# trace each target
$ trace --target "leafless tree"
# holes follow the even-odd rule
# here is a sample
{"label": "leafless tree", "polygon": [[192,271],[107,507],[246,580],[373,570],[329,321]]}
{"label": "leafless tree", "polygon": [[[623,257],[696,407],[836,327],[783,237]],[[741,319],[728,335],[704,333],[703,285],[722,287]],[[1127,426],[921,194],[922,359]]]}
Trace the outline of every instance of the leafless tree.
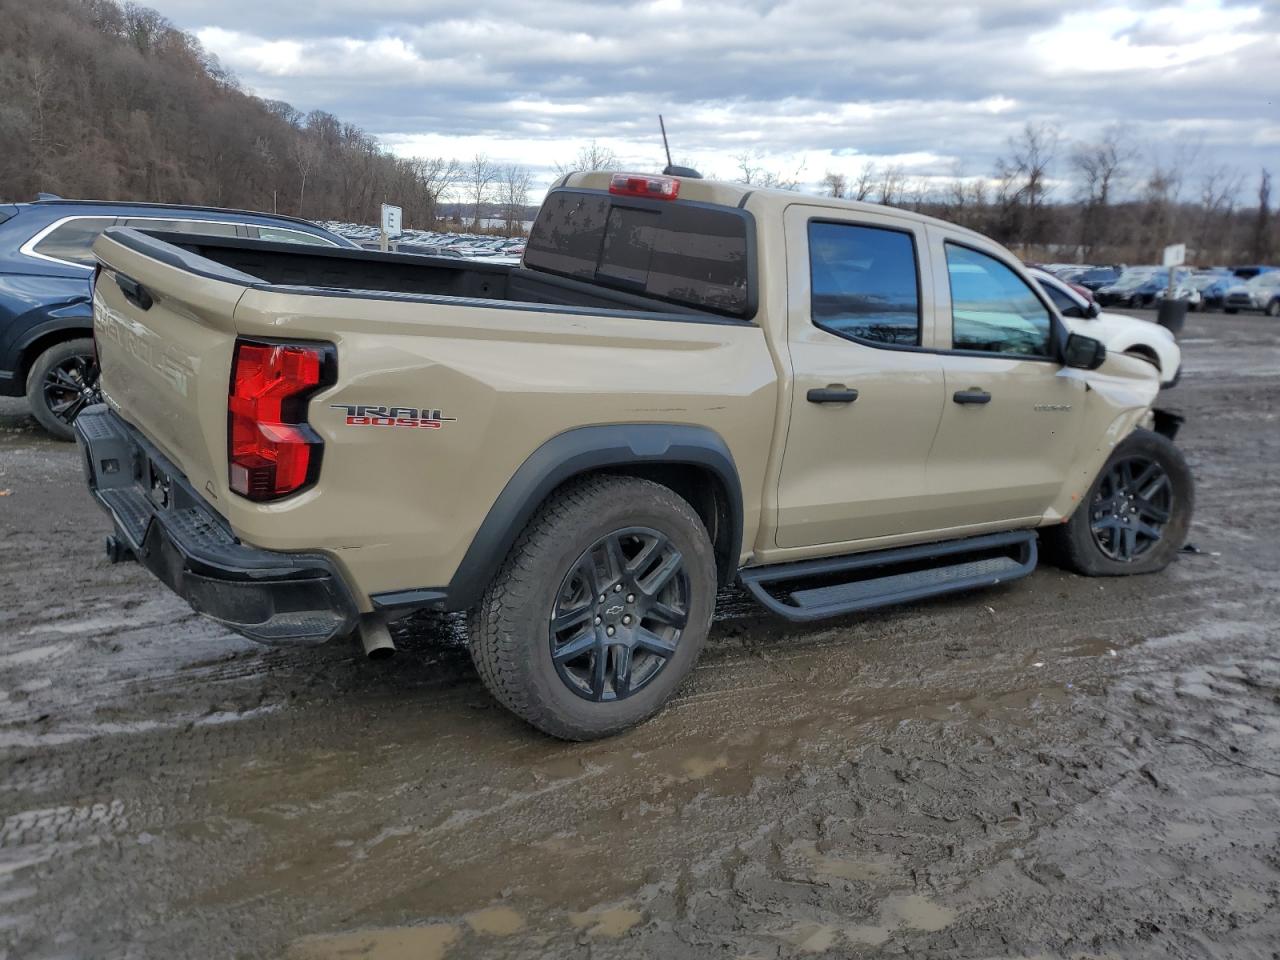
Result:
{"label": "leafless tree", "polygon": [[582,146],[571,160],[555,163],[556,176],[563,176],[574,172],[608,170],[616,170],[620,165],[620,160],[611,149],[593,139],[589,144]]}
{"label": "leafless tree", "polygon": [[1097,246],[1109,236],[1111,210],[1114,194],[1126,175],[1128,166],[1137,158],[1137,150],[1129,144],[1119,128],[1109,127],[1098,142],[1078,144],[1071,154],[1070,163],[1079,181],[1082,206],[1080,220],[1080,245],[1085,257],[1091,257]]}
{"label": "leafless tree", "polygon": [[1271,174],[1265,167],[1261,172],[1259,181],[1258,200],[1251,241],[1251,259],[1256,263],[1264,263],[1268,261],[1273,251],[1273,239],[1271,225],[1272,214],[1270,206]]}
{"label": "leafless tree", "polygon": [[888,165],[880,171],[875,189],[877,193],[877,202],[884,205],[896,205],[901,202],[906,183],[906,175],[904,169],[899,165]]}
{"label": "leafless tree", "polygon": [[1226,165],[1218,165],[1203,171],[1200,180],[1200,196],[1194,250],[1198,261],[1219,262],[1226,260],[1227,230],[1237,197],[1243,184],[1243,176],[1236,170]]}
{"label": "leafless tree", "polygon": [[864,201],[868,200],[877,181],[877,172],[874,164],[867,162],[862,165],[856,178],[851,182],[848,193],[849,198],[859,201]]}
{"label": "leafless tree", "polygon": [[843,198],[847,190],[847,180],[844,174],[828,171],[824,176],[822,183],[822,187],[824,195],[836,198]]}
{"label": "leafless tree", "polygon": [[512,237],[523,233],[524,214],[529,201],[529,192],[532,180],[531,171],[525,167],[513,164],[503,167],[499,186],[502,211],[507,236]]}
{"label": "leafless tree", "polygon": [[998,216],[996,224],[998,238],[1006,242],[1025,245],[1037,236],[1045,223],[1044,209],[1048,190],[1047,179],[1057,150],[1059,135],[1055,126],[1045,123],[1034,124],[1028,121],[1019,135],[1008,140],[1009,155],[998,159],[996,165]]}
{"label": "leafless tree", "polygon": [[292,141],[289,147],[292,161],[297,170],[299,177],[298,204],[297,211],[300,216],[304,215],[305,205],[305,194],[308,177],[320,158],[320,148],[310,137],[302,136]]}
{"label": "leafless tree", "polygon": [[782,174],[764,165],[762,155],[758,150],[739,154],[733,158],[738,168],[737,181],[744,184],[769,189],[796,190],[799,186],[801,170],[803,169],[803,160],[791,175]]}
{"label": "leafless tree", "polygon": [[425,225],[429,228],[435,227],[440,219],[439,209],[444,199],[457,184],[462,176],[462,165],[454,158],[432,157],[430,158],[415,158],[412,162],[416,191],[421,198],[422,208],[420,215]]}
{"label": "leafless tree", "polygon": [[499,169],[484,153],[477,153],[466,165],[463,178],[466,188],[468,200],[473,209],[472,226],[474,230],[479,228],[483,205],[491,199],[495,184],[499,177]]}

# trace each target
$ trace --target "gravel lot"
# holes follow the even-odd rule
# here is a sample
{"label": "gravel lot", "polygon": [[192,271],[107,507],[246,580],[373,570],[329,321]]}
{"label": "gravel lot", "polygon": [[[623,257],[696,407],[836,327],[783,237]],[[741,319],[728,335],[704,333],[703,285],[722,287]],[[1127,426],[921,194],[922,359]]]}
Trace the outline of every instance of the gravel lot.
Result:
{"label": "gravel lot", "polygon": [[698,670],[669,709],[641,729],[607,742],[573,746],[541,738],[491,704],[472,671],[455,619],[422,619],[399,630],[400,657],[371,664],[342,642],[307,651],[258,647],[204,622],[135,565],[109,566],[100,554],[107,523],[83,489],[75,448],[43,438],[18,402],[0,405],[0,924],[0,958],[504,958],[1043,957],[1276,958],[1280,936],[1280,324],[1258,316],[1192,316],[1184,336],[1186,376],[1163,401],[1189,418],[1181,438],[1201,486],[1190,553],[1161,576],[1089,581],[1046,567],[1014,585],[804,628],[774,621],[731,592]]}

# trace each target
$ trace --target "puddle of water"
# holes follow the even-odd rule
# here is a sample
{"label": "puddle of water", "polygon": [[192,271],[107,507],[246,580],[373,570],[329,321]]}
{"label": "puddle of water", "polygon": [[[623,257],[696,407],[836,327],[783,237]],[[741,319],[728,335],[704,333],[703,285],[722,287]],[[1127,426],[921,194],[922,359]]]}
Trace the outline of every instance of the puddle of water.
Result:
{"label": "puddle of water", "polygon": [[956,911],[935,903],[927,898],[919,895],[890,896],[884,903],[882,909],[882,919],[893,921],[895,925],[899,923],[914,929],[932,932],[943,929],[955,919]]}
{"label": "puddle of water", "polygon": [[446,924],[435,924],[426,926],[378,929],[309,937],[293,942],[286,954],[288,960],[406,960],[441,960],[460,934],[457,926]]}
{"label": "puddle of water", "polygon": [[571,925],[578,929],[586,929],[588,936],[618,937],[628,931],[642,920],[642,915],[639,911],[623,907],[594,910],[570,914],[568,919]]}
{"label": "puddle of water", "polygon": [[886,926],[868,925],[859,925],[846,928],[844,932],[848,940],[853,944],[860,945],[879,946],[889,939],[890,928]]}
{"label": "puddle of water", "polygon": [[521,915],[509,907],[498,906],[480,910],[466,915],[464,919],[475,933],[499,936],[508,936],[523,929],[524,921]]}
{"label": "puddle of water", "polygon": [[832,948],[840,934],[835,926],[817,924],[801,924],[784,938],[802,953],[824,953]]}
{"label": "puddle of water", "polygon": [[893,932],[900,927],[927,932],[935,932],[943,929],[955,919],[956,911],[935,903],[922,895],[891,895],[881,903],[877,922],[868,924],[830,925],[814,923],[803,923],[781,934],[781,939],[803,953],[824,953],[830,950],[842,939],[853,945],[878,946],[888,941]]}
{"label": "puddle of water", "polygon": [[826,855],[818,851],[814,842],[802,841],[793,845],[793,849],[803,856],[814,873],[821,876],[837,878],[857,882],[867,882],[882,879],[890,872],[891,868],[888,864],[865,860],[848,859]]}
{"label": "puddle of water", "polygon": [[714,773],[728,768],[729,762],[727,755],[722,754],[714,758],[696,757],[688,757],[681,763],[681,768],[689,779],[702,779]]}

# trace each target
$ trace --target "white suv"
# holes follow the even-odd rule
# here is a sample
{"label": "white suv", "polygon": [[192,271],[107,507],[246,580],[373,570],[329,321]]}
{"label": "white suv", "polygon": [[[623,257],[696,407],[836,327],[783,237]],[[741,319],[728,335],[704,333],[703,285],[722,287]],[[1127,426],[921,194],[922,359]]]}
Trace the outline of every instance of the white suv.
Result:
{"label": "white suv", "polygon": [[1052,301],[1071,330],[1102,341],[1108,350],[1137,356],[1155,365],[1160,372],[1162,387],[1175,385],[1180,372],[1181,352],[1174,336],[1168,329],[1152,321],[1124,314],[1100,311],[1099,306],[1053,274],[1039,268],[1028,268],[1028,272]]}

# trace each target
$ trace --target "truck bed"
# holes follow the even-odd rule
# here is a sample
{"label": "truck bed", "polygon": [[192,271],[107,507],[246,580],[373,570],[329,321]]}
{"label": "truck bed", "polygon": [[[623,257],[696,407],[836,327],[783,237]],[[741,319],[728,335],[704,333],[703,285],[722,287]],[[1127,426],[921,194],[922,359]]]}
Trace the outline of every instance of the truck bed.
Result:
{"label": "truck bed", "polygon": [[[154,235],[112,227],[94,242],[101,266],[94,283],[95,332],[104,398],[114,413],[163,459],[162,474],[188,485],[239,541],[262,550],[313,553],[315,532],[324,526],[333,536],[323,549],[354,586],[356,604],[367,613],[373,593],[445,588],[452,581],[483,520],[520,467],[550,440],[604,424],[615,448],[657,458],[674,445],[669,432],[709,434],[741,479],[743,517],[757,517],[777,409],[778,373],[761,326],[742,319],[675,309],[675,305],[615,290],[580,291],[581,282],[510,267],[404,254],[307,249],[261,241]],[[316,476],[284,499],[258,503],[233,490],[229,462],[229,396],[239,349],[264,344],[308,345],[328,352],[323,383],[305,399],[305,429],[324,445]],[[743,527],[741,541],[751,543],[755,523]],[[657,422],[665,432],[656,440],[647,431]]]}
{"label": "truck bed", "polygon": [[136,231],[144,235],[223,266],[264,284],[321,290],[516,301],[526,303],[713,317],[693,308],[512,265],[415,254],[333,248],[239,238],[206,236],[158,231]]}

